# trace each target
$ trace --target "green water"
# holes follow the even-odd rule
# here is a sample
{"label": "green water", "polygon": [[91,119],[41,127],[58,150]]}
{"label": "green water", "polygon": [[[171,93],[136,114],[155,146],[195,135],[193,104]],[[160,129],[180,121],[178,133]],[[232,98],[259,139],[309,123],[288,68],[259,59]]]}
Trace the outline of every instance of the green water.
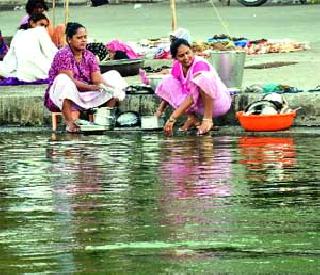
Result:
{"label": "green water", "polygon": [[45,134],[0,134],[0,274],[32,273],[77,274],[192,274],[196,273],[225,274],[319,274],[320,264],[319,172],[320,160],[319,138],[311,138],[215,137],[178,136],[166,139],[162,134],[147,133],[141,134],[111,133],[104,136],[49,136]]}

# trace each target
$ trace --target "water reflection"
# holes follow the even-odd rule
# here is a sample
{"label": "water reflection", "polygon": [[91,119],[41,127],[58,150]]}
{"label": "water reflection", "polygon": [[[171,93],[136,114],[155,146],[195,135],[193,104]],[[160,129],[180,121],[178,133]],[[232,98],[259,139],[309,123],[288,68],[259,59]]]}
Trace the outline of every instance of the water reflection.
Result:
{"label": "water reflection", "polygon": [[60,274],[125,273],[213,273],[234,273],[249,274],[258,267],[265,274],[292,270],[292,264],[300,265],[308,271],[315,270],[317,255],[319,194],[318,173],[320,151],[314,144],[317,140],[282,138],[256,138],[200,137],[184,136],[168,138],[152,133],[110,134],[102,136],[54,136],[50,139],[45,135],[26,134],[22,137],[13,135],[0,135],[0,180],[1,184],[0,217],[0,265],[6,274],[25,273],[56,273]]}
{"label": "water reflection", "polygon": [[[267,181],[284,180],[286,176],[290,176],[290,174],[283,173],[286,168],[294,167],[296,163],[296,156],[294,139],[290,137],[243,137],[239,139],[240,152],[243,157],[243,159],[239,162],[246,165],[249,171],[251,171],[248,176],[252,179]],[[264,171],[272,171],[272,173],[261,173]]]}
{"label": "water reflection", "polygon": [[163,176],[165,182],[169,181],[173,183],[173,188],[170,192],[170,195],[176,198],[183,199],[195,197],[223,197],[230,196],[231,192],[231,155],[230,148],[225,148],[221,147],[216,150],[214,142],[219,142],[208,136],[197,139],[193,138],[183,140],[175,139],[166,143],[163,149],[163,157],[160,172]]}
{"label": "water reflection", "polygon": [[[220,233],[224,232],[223,224],[231,218],[229,214],[224,212],[228,200],[232,195],[232,175],[231,166],[232,160],[230,142],[227,138],[213,138],[209,136],[198,138],[186,137],[167,140],[162,149],[161,160],[159,167],[159,173],[163,187],[163,193],[160,199],[159,204],[160,210],[162,214],[162,223],[168,225],[168,230],[170,233],[170,239],[174,240],[178,243],[183,240],[201,241],[210,239],[208,232],[212,232],[212,227],[209,225],[215,224],[215,231]],[[181,256],[172,253],[172,260]]]}
{"label": "water reflection", "polygon": [[265,175],[265,178],[260,178],[260,180],[267,180],[265,181],[274,180],[275,174],[279,179],[283,179],[284,175],[284,170],[287,168],[294,167],[296,163],[296,156],[294,139],[290,137],[241,137],[238,142],[240,149],[241,154],[243,158],[239,163],[245,164],[250,171],[264,171],[272,168],[273,173],[273,177],[269,178],[270,175]]}
{"label": "water reflection", "polygon": [[[249,182],[248,186],[252,196],[257,199],[255,203],[256,205],[275,204],[280,204],[293,203],[284,198],[296,197],[296,193],[299,189],[299,185],[296,181],[297,174],[294,172],[297,168],[296,149],[295,140],[291,137],[241,137],[238,141],[241,157],[238,163],[245,165],[244,178]],[[265,198],[273,198],[268,200]]]}
{"label": "water reflection", "polygon": [[84,144],[81,146],[83,139],[79,136],[75,135],[57,136],[53,135],[50,141],[51,145],[46,148],[46,157],[51,163],[48,173],[55,175],[54,179],[50,184],[52,187],[53,213],[54,211],[53,224],[56,224],[54,232],[55,239],[60,241],[54,244],[56,250],[61,252],[56,255],[55,259],[59,267],[59,272],[66,273],[73,272],[77,269],[74,257],[74,250],[82,246],[81,240],[78,236],[86,228],[90,228],[89,224],[98,222],[95,216],[81,215],[81,221],[85,226],[82,227],[79,218],[79,214],[92,212],[100,204],[95,195],[101,191],[101,186],[104,172],[98,164],[99,158],[92,149]]}
{"label": "water reflection", "polygon": [[[54,183],[54,191],[58,193],[64,193],[68,196],[79,196],[94,192],[99,192],[101,189],[101,183],[104,176],[104,172],[99,162],[99,154],[95,154],[95,152],[85,146],[73,146],[69,143],[69,146],[64,146],[63,143],[71,142],[81,142],[81,136],[73,135],[68,135],[67,138],[60,139],[55,135],[53,135],[51,141],[54,141],[51,146],[46,149],[46,156],[52,164],[50,173],[62,176],[60,181]],[[67,178],[63,176],[67,174]]]}

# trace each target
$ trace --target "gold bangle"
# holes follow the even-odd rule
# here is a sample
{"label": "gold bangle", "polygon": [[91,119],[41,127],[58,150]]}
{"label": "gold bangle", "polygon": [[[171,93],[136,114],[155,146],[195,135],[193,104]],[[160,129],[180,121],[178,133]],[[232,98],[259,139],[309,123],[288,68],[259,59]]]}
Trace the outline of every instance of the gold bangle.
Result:
{"label": "gold bangle", "polygon": [[170,117],[168,120],[169,123],[175,123],[177,121],[176,118],[174,118]]}
{"label": "gold bangle", "polygon": [[212,123],[212,119],[207,118],[203,118],[202,121],[211,121]]}

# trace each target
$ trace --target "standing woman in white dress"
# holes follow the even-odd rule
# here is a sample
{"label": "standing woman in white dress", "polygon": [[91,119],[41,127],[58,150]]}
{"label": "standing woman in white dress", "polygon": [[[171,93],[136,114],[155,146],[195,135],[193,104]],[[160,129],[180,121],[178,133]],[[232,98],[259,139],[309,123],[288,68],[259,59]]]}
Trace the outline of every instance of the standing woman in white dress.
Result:
{"label": "standing woman in white dress", "polygon": [[17,77],[20,81],[31,82],[43,79],[47,79],[52,60],[58,49],[53,43],[46,29],[49,23],[48,20],[44,14],[34,14],[29,17],[27,24],[21,26],[21,27],[14,36],[11,42],[9,50],[2,61],[0,61],[0,76],[5,77]]}

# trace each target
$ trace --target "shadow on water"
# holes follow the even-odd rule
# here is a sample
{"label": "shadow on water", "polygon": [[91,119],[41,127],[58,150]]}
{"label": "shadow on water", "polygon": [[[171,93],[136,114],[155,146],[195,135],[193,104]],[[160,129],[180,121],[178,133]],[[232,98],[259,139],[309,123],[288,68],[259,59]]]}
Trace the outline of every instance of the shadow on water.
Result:
{"label": "shadow on water", "polygon": [[312,272],[317,265],[319,238],[319,198],[318,171],[320,150],[314,146],[319,139],[307,139],[252,137],[206,137],[180,136],[165,139],[162,134],[146,133],[112,133],[100,136],[54,135],[50,137],[36,134],[14,135],[0,135],[0,236],[1,270],[5,273],[37,272],[70,273],[95,273],[99,272],[124,273],[189,273],[205,272],[250,274],[254,270],[261,273],[298,271],[304,273]]}

